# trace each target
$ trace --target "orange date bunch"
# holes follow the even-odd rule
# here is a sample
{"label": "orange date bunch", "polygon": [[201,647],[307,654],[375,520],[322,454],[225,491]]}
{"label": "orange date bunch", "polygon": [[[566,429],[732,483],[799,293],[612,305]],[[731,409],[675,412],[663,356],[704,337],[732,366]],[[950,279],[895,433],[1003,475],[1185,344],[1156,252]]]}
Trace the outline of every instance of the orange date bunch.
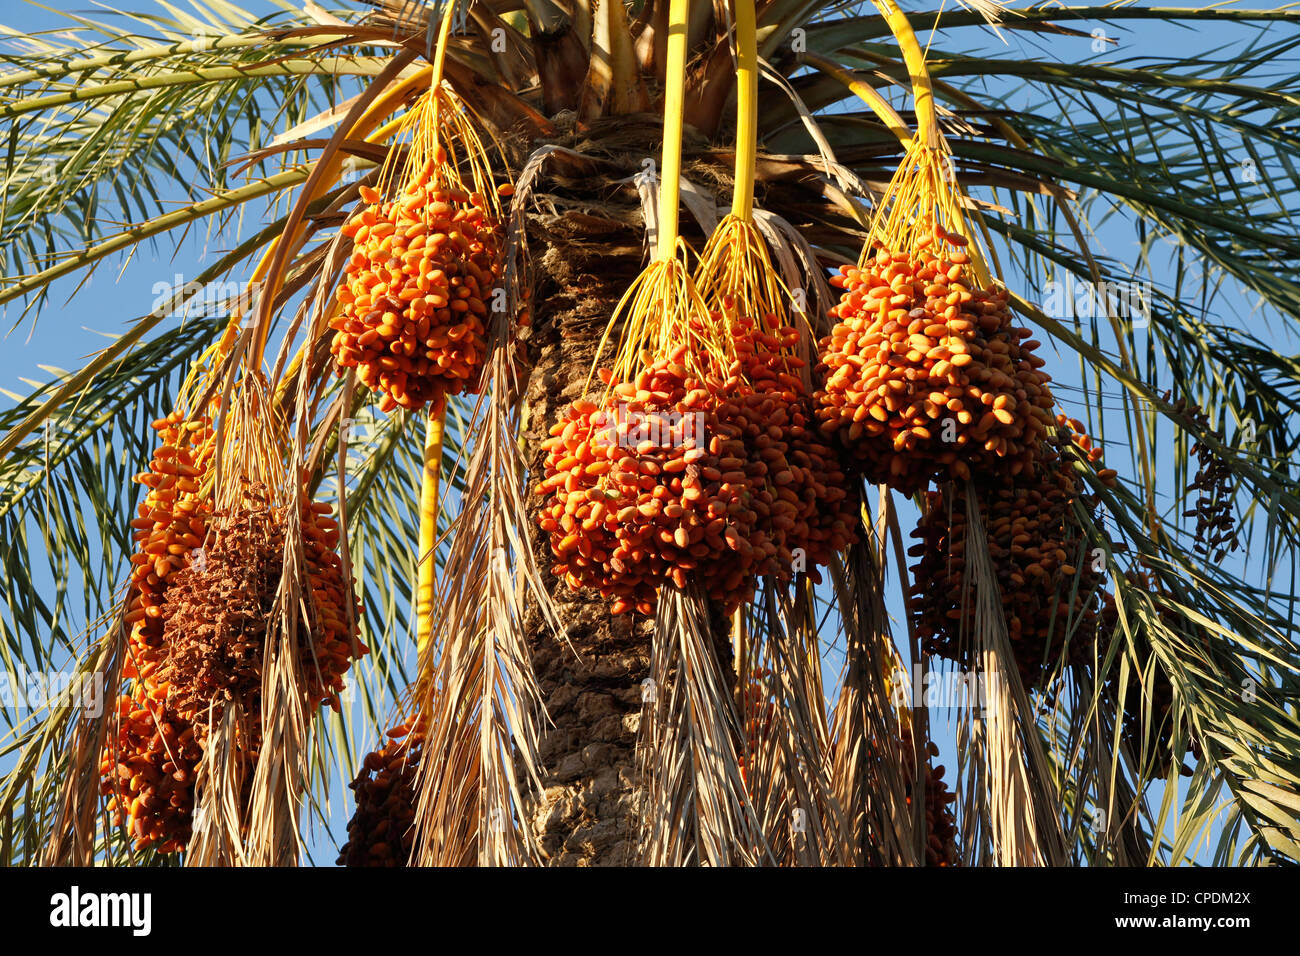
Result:
{"label": "orange date bunch", "polygon": [[147,470],[135,479],[147,489],[131,527],[136,549],[131,558],[132,573],[125,621],[130,629],[122,675],[134,685],[117,701],[117,737],[101,760],[102,792],[110,795],[109,808],[119,824],[124,824],[140,848],[156,843],[164,853],[182,849],[189,838],[193,802],[191,790],[201,752],[192,726],[167,707],[167,688],[156,675],[166,659],[163,612],[167,591],[175,572],[188,566],[191,553],[201,545],[207,532],[212,506],[200,493],[200,483],[213,454],[212,422],[206,415],[188,419],[178,411],[152,423],[161,440]]}
{"label": "orange date bunch", "polygon": [[839,438],[869,480],[913,493],[931,480],[968,479],[975,473],[1017,474],[1032,463],[1038,442],[1050,426],[1053,403],[1043,360],[1032,354],[1038,346],[1028,330],[1013,326],[1006,291],[995,286],[982,289],[972,278],[965,238],[937,230],[910,251],[881,250],[830,280],[845,292],[830,314],[837,324],[820,344],[819,420],[824,431]]}
{"label": "orange date bunch", "polygon": [[[219,716],[226,702],[236,699],[256,718],[265,630],[284,556],[284,520],[267,509],[254,486],[239,507],[217,514],[202,486],[213,457],[211,419],[173,414],[154,424],[163,442],[139,481],[149,488],[133,526],[136,545],[126,619],[130,626],[123,676],[131,683],[116,705],[116,733],[101,762],[102,792],[110,797],[108,809],[140,849],[153,846],[165,853],[184,849],[191,835],[195,777],[213,716]],[[365,652],[346,613],[347,588],[337,553],[338,530],[325,505],[306,505],[302,517],[307,577],[313,594],[299,640],[306,692],[312,703],[336,703],[350,661]],[[246,764],[256,760],[261,734],[255,726],[239,744]]]}
{"label": "orange date bunch", "polygon": [[733,340],[745,383],[738,396],[744,418],[743,433],[748,461],[759,464],[757,493],[767,510],[760,509],[760,528],[776,543],[780,561],[775,573],[778,580],[788,580],[792,570],[807,570],[815,581],[821,581],[816,566],[828,564],[833,555],[854,542],[860,500],[841,467],[839,455],[816,426],[814,403],[799,373],[806,363],[792,353],[800,338],[797,328],[781,325],[773,315],[759,321],[742,317],[732,321]]}
{"label": "orange date bunch", "polygon": [[545,498],[539,519],[558,561],[552,570],[575,588],[592,587],[613,600],[613,612],[652,613],[658,588],[669,581],[682,588],[690,577],[701,582],[709,596],[730,612],[752,596],[759,575],[788,580],[794,572],[825,561],[851,541],[855,507],[834,454],[814,428],[811,403],[797,375],[798,360],[782,353],[798,332],[771,322],[738,321],[731,330],[734,359],[713,362],[702,378],[688,370],[686,344],[657,359],[647,351],[634,381],[619,382],[606,370],[600,376],[611,388],[606,402],[575,401],[545,443],[545,474],[538,491]]}
{"label": "orange date bunch", "polygon": [[[1093,546],[1074,512],[1076,504],[1089,509],[1095,502],[1085,492],[1072,460],[1092,444],[1083,435],[1070,442],[1067,428],[1044,445],[1038,463],[1012,480],[978,488],[977,494],[991,559],[1006,617],[1008,634],[1024,687],[1040,687],[1068,640],[1071,660],[1090,659],[1099,621],[1102,574],[1095,566]],[[966,579],[967,535],[967,485],[952,483],[927,494],[927,510],[912,536],[921,540],[907,552],[920,560],[913,568],[912,592],[917,634],[929,652],[964,665],[961,648],[968,646],[975,621],[974,584]],[[1098,472],[1103,481],[1114,481],[1114,473],[1104,469]],[[1098,461],[1101,449],[1090,449],[1086,457]]]}
{"label": "orange date bunch", "polygon": [[355,367],[362,383],[381,394],[381,408],[415,410],[443,395],[477,392],[487,349],[486,331],[489,309],[499,286],[501,235],[491,207],[482,194],[431,182],[426,172],[400,191],[397,200],[386,200],[372,188],[362,186],[361,195],[367,206],[344,225],[341,232],[353,240],[353,253],[346,270],[346,281],[338,291],[341,313],[331,321],[333,354],[340,369]]}
{"label": "orange date bunch", "polygon": [[152,423],[162,442],[155,452],[148,470],[135,478],[148,489],[131,524],[136,550],[132,556],[131,593],[125,620],[130,627],[129,652],[123,673],[128,678],[151,679],[163,653],[163,631],[162,608],[172,574],[188,566],[191,553],[203,543],[211,513],[211,503],[200,494],[200,481],[209,468],[215,447],[211,418],[201,416],[188,420],[178,411]]}
{"label": "orange date bunch", "polygon": [[612,387],[610,400],[602,405],[584,399],[573,403],[546,441],[545,475],[537,491],[545,498],[538,518],[558,561],[551,570],[575,588],[592,587],[613,601],[612,612],[653,613],[658,588],[669,580],[684,587],[689,575],[704,579],[709,595],[733,608],[747,598],[753,569],[777,562],[777,545],[758,530],[751,486],[752,472],[744,456],[743,428],[735,423],[737,381],[717,379],[699,380],[685,369],[686,346],[681,346],[658,360],[645,352],[645,366],[632,382],[619,383],[606,372],[601,375]]}

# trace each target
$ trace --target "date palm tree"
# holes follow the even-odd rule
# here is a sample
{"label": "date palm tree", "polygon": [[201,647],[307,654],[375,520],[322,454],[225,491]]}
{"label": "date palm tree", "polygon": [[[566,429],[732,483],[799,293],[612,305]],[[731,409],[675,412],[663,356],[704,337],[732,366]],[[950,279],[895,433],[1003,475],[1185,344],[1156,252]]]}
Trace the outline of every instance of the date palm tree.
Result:
{"label": "date palm tree", "polygon": [[[69,22],[62,31],[12,38],[0,77],[0,116],[7,126],[0,219],[1,297],[25,322],[60,323],[52,293],[108,262],[212,228],[236,239],[171,302],[138,318],[80,369],[57,373],[0,413],[0,556],[6,576],[0,647],[9,674],[55,672],[68,660],[115,696],[121,676],[137,473],[154,452],[148,422],[173,410],[184,377],[227,334],[241,342],[221,372],[253,368],[292,439],[285,462],[313,496],[339,493],[369,655],[355,666],[351,705],[308,721],[263,686],[262,739],[278,741],[224,850],[191,848],[180,860],[300,861],[310,820],[330,820],[330,781],[352,776],[392,722],[418,720],[424,749],[413,765],[411,862],[430,864],[706,865],[1147,864],[1300,862],[1300,652],[1291,633],[1300,492],[1293,466],[1300,367],[1288,354],[1300,305],[1299,177],[1298,10],[971,4],[961,7],[850,3],[537,0],[323,5],[276,0],[249,11],[226,1]],[[938,664],[924,636],[927,578],[910,588],[903,525],[926,494],[863,484],[855,540],[823,567],[765,581],[735,615],[689,588],[664,587],[655,613],[613,613],[610,598],[566,584],[539,523],[547,439],[628,327],[625,297],[664,231],[698,255],[738,195],[763,239],[764,281],[788,295],[809,347],[830,329],[831,272],[856,260],[927,121],[948,143],[958,196],[1021,320],[1051,345],[1063,408],[1129,457],[1116,483],[1080,459],[1079,541],[1109,595],[1096,640],[1079,653],[1045,648],[1045,681],[1021,681],[1008,636],[1013,604],[988,559],[980,504],[967,502],[974,661],[1006,679],[956,720],[951,833],[928,745],[941,731],[915,692]],[[439,76],[502,190],[503,267],[480,395],[449,396],[440,410],[384,412],[352,376],[335,374],[326,315],[351,251],[342,227],[363,195],[418,148],[408,122]],[[104,808],[99,772],[119,711],[87,715],[74,699],[26,712],[7,700],[0,756],[0,861],[173,864],[179,856],[137,842]],[[1149,275],[1137,312],[1051,306],[1052,292],[1128,287]],[[1147,36],[1188,28],[1195,54],[1133,53],[1110,38],[1140,27]],[[252,274],[224,315],[179,320],[173,308]],[[1135,260],[1099,251],[1098,233],[1120,220],[1137,236]],[[1071,57],[1024,54],[1031,45],[1069,47]]]}

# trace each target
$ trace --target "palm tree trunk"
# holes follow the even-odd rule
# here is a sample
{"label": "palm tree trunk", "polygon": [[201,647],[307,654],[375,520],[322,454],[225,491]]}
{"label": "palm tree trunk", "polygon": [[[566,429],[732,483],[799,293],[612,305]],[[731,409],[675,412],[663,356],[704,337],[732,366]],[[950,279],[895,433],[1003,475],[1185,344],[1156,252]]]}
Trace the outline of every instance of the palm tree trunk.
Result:
{"label": "palm tree trunk", "polygon": [[[531,521],[532,545],[567,632],[567,643],[546,630],[534,608],[526,621],[534,667],[552,725],[544,731],[541,751],[544,793],[533,809],[530,822],[550,865],[630,865],[636,861],[640,787],[635,755],[642,680],[649,676],[651,621],[641,616],[610,614],[609,601],[590,591],[575,592],[549,572],[554,560],[545,534]],[[580,396],[602,333],[622,294],[641,267],[643,246],[635,207],[612,207],[547,195],[547,212],[530,217],[529,228],[535,285],[534,323],[527,341],[532,366],[525,397],[524,436],[531,476],[540,475],[544,456],[540,444],[569,402]],[[529,502],[532,520],[542,501],[534,493]]]}
{"label": "palm tree trunk", "polygon": [[[555,558],[535,519],[542,500],[534,494],[528,499],[532,547],[567,634],[559,639],[547,631],[534,607],[526,616],[533,666],[551,724],[542,735],[543,795],[531,813],[531,824],[550,865],[631,865],[637,862],[642,786],[635,748],[641,713],[642,681],[650,677],[653,620],[637,614],[611,615],[610,601],[589,590],[577,592],[549,573]],[[597,141],[606,156],[589,167],[559,157],[553,181],[543,184],[526,225],[534,284],[533,324],[524,337],[531,366],[525,392],[523,430],[526,458],[534,486],[543,469],[542,442],[570,402],[582,396],[601,339],[620,299],[646,263],[646,233],[638,195],[628,180],[642,170],[644,157],[658,157],[659,117],[625,116],[593,123],[566,144],[580,149]],[[725,665],[731,662],[730,620],[715,606],[709,617],[716,651]],[[704,239],[693,220],[685,220],[682,232],[699,248]],[[602,359],[612,359],[613,337]]]}

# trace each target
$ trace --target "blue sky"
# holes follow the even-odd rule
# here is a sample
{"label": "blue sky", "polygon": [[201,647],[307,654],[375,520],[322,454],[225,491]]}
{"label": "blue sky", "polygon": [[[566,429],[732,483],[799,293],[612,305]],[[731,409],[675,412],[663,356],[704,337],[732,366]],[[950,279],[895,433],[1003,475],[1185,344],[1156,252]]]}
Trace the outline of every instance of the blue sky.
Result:
{"label": "blue sky", "polygon": [[[51,376],[41,366],[73,370],[138,317],[153,309],[160,284],[171,284],[175,275],[192,278],[232,243],[233,231],[212,235],[200,228],[190,232],[175,251],[170,238],[140,248],[128,261],[107,261],[82,285],[82,275],[58,283],[35,321],[21,318],[22,307],[8,306],[2,324],[7,335],[0,346],[0,388],[19,393],[31,391],[25,380],[48,381]],[[1069,62],[1097,59],[1128,65],[1136,58],[1207,51],[1251,30],[1221,26],[1172,30],[1145,20],[1105,26],[1106,35],[1119,41],[1098,55],[1092,39],[1004,31],[1008,55],[1018,58],[1043,57]],[[1106,431],[1107,462],[1125,472],[1128,442],[1111,409],[1078,405],[1082,381],[1077,363],[1068,355],[1051,355],[1048,347],[1049,370],[1058,383],[1058,396],[1070,415],[1112,423]],[[1111,216],[1092,236],[1094,251],[1137,265],[1137,236],[1130,218]],[[5,3],[0,22],[16,30],[34,31],[60,27],[60,17],[51,10],[24,3]],[[53,10],[92,11],[92,5],[82,0],[48,0]],[[1159,285],[1170,281],[1166,263],[1155,261],[1149,278]],[[1270,318],[1264,313],[1252,313],[1248,303],[1241,313],[1242,321],[1263,322]],[[893,588],[891,610],[901,630],[902,602]],[[941,737],[946,764],[953,766],[951,736]],[[271,12],[270,4],[249,0],[249,10]],[[827,679],[834,679],[836,653],[828,655]],[[321,862],[332,862],[332,853],[322,844]],[[989,34],[985,44],[989,49],[1003,44]],[[1294,352],[1296,343],[1282,339],[1279,347]],[[905,530],[914,516],[910,509],[902,515]],[[972,42],[975,33],[966,29],[959,36]],[[1160,489],[1165,496],[1174,491],[1165,480]],[[341,834],[336,812],[333,830]],[[1015,287],[1015,276],[1005,278]],[[941,724],[942,714],[931,718]],[[1011,92],[1010,86],[995,92]]]}

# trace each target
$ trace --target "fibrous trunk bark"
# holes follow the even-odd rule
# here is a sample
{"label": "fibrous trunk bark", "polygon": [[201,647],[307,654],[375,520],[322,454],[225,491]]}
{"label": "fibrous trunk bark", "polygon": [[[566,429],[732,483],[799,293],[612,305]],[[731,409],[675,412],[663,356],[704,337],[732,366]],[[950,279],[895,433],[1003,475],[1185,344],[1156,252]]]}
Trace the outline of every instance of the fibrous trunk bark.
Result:
{"label": "fibrous trunk bark", "polygon": [[[649,676],[652,622],[643,616],[610,614],[610,601],[591,590],[575,592],[549,572],[555,560],[535,518],[542,500],[534,492],[529,500],[531,544],[567,634],[557,636],[544,627],[534,608],[527,620],[533,665],[551,725],[544,730],[541,749],[543,793],[532,809],[530,822],[549,865],[633,865],[637,860],[640,784],[635,748],[641,709],[641,682]],[[540,445],[570,402],[582,395],[601,336],[620,298],[641,267],[643,245],[637,209],[546,196],[543,212],[530,216],[528,227],[534,278],[534,319],[527,342],[531,368],[525,396],[524,438],[531,483],[535,486],[545,457]]]}

